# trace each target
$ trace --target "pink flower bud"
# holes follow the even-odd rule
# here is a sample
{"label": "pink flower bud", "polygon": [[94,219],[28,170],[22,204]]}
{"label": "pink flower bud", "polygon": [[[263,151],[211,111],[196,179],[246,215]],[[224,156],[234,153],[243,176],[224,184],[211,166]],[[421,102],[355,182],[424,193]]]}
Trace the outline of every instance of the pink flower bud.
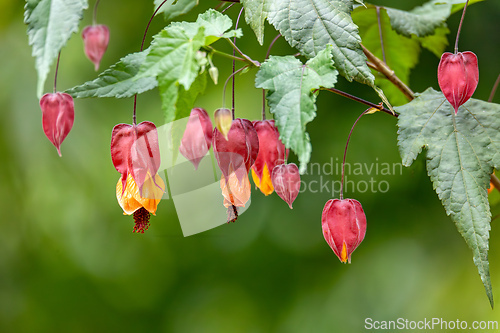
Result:
{"label": "pink flower bud", "polygon": [[298,168],[296,164],[292,163],[288,164],[281,164],[276,166],[272,171],[272,177],[271,175],[272,184],[277,194],[289,205],[290,209],[293,209],[292,205],[294,201],[298,195],[300,188],[300,176]]}
{"label": "pink flower bud", "polygon": [[113,128],[111,142],[111,153],[112,161],[117,171],[122,174],[122,188],[126,188],[127,177],[130,174],[137,185],[142,196],[143,193],[143,185],[149,179],[155,177],[160,165],[160,156],[157,130],[155,125],[151,122],[146,121],[137,125],[119,124]]}
{"label": "pink flower bud", "polygon": [[351,255],[365,237],[366,229],[366,218],[362,206],[357,200],[351,199],[330,199],[326,204],[322,213],[322,229],[326,241],[340,260],[344,263],[351,262]]}
{"label": "pink flower bud", "polygon": [[200,108],[195,108],[191,110],[189,119],[179,149],[180,153],[194,165],[196,170],[201,160],[207,153],[210,148],[212,139],[212,123],[206,111]]}
{"label": "pink flower bud", "polygon": [[284,144],[279,139],[279,133],[274,123],[274,120],[266,120],[262,121],[253,121],[252,123],[258,135],[259,141],[259,152],[256,160],[252,168],[252,177],[256,185],[266,196],[272,193],[274,190],[271,179],[271,173],[276,165],[284,164],[284,160],[287,154]]}
{"label": "pink flower bud", "polygon": [[455,54],[446,52],[442,56],[438,68],[438,82],[441,90],[446,98],[455,109],[455,115],[458,111],[458,108],[468,100],[473,94],[478,84],[478,79],[479,75],[478,68],[478,61],[476,55],[472,52],[468,51]]}
{"label": "pink flower bud", "polygon": [[60,146],[72,128],[74,121],[74,104],[73,99],[69,94],[63,93],[46,93],[40,100],[40,105],[42,112],[42,123],[44,132],[47,137],[57,149],[59,156],[61,156]]}
{"label": "pink flower bud", "polygon": [[86,55],[88,59],[94,63],[96,72],[99,68],[99,64],[108,46],[110,33],[108,27],[105,25],[94,25],[85,27],[82,32],[82,36],[84,43],[84,50]]}

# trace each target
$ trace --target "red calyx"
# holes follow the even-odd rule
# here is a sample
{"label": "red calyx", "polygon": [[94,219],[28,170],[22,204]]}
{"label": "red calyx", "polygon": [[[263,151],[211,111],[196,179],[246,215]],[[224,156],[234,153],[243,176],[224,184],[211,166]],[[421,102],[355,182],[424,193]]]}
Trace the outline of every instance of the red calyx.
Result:
{"label": "red calyx", "polygon": [[88,59],[94,63],[96,72],[99,68],[99,64],[108,46],[110,33],[109,28],[105,25],[94,25],[85,27],[82,32],[82,36],[84,43],[84,50],[86,55]]}
{"label": "red calyx", "polygon": [[191,110],[189,119],[179,149],[180,153],[194,165],[196,170],[201,160],[207,153],[210,148],[212,140],[212,123],[206,111],[201,108],[195,108]]}
{"label": "red calyx", "polygon": [[271,178],[274,189],[279,196],[289,205],[290,209],[293,209],[292,205],[294,201],[298,195],[300,188],[300,176],[298,168],[296,164],[292,163],[288,164],[284,164],[278,165],[272,170],[272,174]]}
{"label": "red calyx", "polygon": [[324,236],[326,241],[340,260],[344,263],[351,262],[351,255],[365,237],[366,229],[366,218],[362,206],[357,200],[351,199],[330,199],[326,204],[322,213],[322,227]]}
{"label": "red calyx", "polygon": [[263,188],[265,183],[269,183],[272,179],[263,179],[264,173],[264,169],[267,165],[267,172],[265,176],[269,177],[276,165],[283,164],[288,153],[283,143],[279,139],[279,133],[277,128],[276,128],[274,120],[266,120],[262,121],[253,121],[252,123],[257,133],[259,141],[259,152],[256,160],[252,168],[259,180],[258,187],[267,195],[272,193],[272,187],[268,190]]}
{"label": "red calyx", "polygon": [[125,189],[128,174],[130,173],[142,194],[142,187],[148,176],[153,177],[157,172],[161,163],[159,149],[157,129],[152,122],[146,121],[137,125],[119,124],[113,128],[111,142],[111,157],[116,170],[122,174],[122,188]]}
{"label": "red calyx", "polygon": [[476,55],[472,52],[468,51],[454,54],[446,52],[442,56],[438,68],[438,82],[441,90],[446,98],[454,108],[456,115],[460,106],[465,103],[473,94],[478,84],[479,73],[478,68],[478,61]]}
{"label": "red calyx", "polygon": [[74,121],[74,104],[73,99],[69,94],[63,93],[46,93],[40,100],[40,105],[42,112],[42,124],[44,132],[47,137],[57,149],[59,156],[61,156],[60,146],[72,128]]}
{"label": "red calyx", "polygon": [[[245,167],[247,176],[250,168],[254,163],[257,157],[259,149],[259,142],[257,133],[249,120],[239,118],[234,120],[228,133],[228,140],[226,140],[216,127],[213,133],[213,145],[214,153],[221,171],[227,181],[229,178],[230,173],[234,172],[240,168]],[[237,172],[237,175],[242,174]]]}

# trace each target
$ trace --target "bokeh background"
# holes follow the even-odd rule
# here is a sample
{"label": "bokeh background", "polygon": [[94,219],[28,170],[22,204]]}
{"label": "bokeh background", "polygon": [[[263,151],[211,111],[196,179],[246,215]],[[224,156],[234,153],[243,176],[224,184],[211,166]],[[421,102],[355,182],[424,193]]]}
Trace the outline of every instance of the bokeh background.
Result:
{"label": "bokeh background", "polygon": [[[392,175],[348,175],[351,180],[389,181],[391,189],[385,193],[345,193],[361,201],[368,219],[367,237],[352,256],[352,265],[342,265],[324,241],[321,231],[321,211],[332,193],[301,192],[292,210],[275,194],[268,197],[253,189],[251,208],[234,223],[184,238],[171,200],[163,200],[145,235],[132,234],[133,217],[123,215],[114,195],[118,175],[111,162],[109,147],[111,129],[116,123],[131,122],[133,100],[97,99],[76,100],[75,126],[62,146],[62,159],[41,131],[41,112],[35,94],[36,74],[23,20],[23,0],[1,0],[0,13],[0,332],[156,332],[358,332],[364,330],[365,317],[380,320],[439,318],[465,321],[500,320],[500,309],[491,310],[468,247],[444,211],[425,172],[425,159],[422,154],[412,167]],[[468,9],[459,50],[473,50],[479,57],[480,81],[474,97],[486,100],[500,70],[499,1],[487,0]],[[349,128],[365,106],[323,91],[318,98],[318,117],[308,127],[313,146],[312,163],[340,162]],[[152,1],[101,1],[97,20],[110,26],[111,44],[100,66],[104,70],[126,54],[139,50],[143,32],[153,8]],[[383,113],[363,117],[355,130],[347,159],[351,163],[399,163],[396,141],[396,119]],[[62,53],[57,89],[63,90],[96,77],[92,64],[84,57],[81,37],[75,34]],[[261,109],[261,92],[253,87],[254,71],[237,78],[236,115],[257,120]],[[439,59],[423,49],[420,63],[411,75],[411,88],[420,92],[431,86],[438,89],[436,71]],[[489,257],[495,298],[500,303],[500,235],[498,218],[492,222]],[[138,97],[138,119],[163,124],[159,95],[155,89]],[[242,24],[246,37],[238,45],[251,56],[261,61],[276,32],[268,26],[264,48],[259,46],[247,26]],[[197,104],[211,112],[221,106],[222,85],[210,85]],[[338,88],[378,103],[372,90],[340,78]],[[373,3],[407,9],[422,4],[423,0],[380,0]],[[231,62],[215,57],[222,82],[230,73]],[[339,180],[340,175],[307,174],[303,180]],[[449,19],[450,41],[454,39],[460,16],[459,12]],[[166,24],[160,16],[154,20],[147,41]],[[276,54],[293,53],[281,39],[272,51]],[[215,6],[219,2],[203,0],[196,11]],[[91,9],[87,11],[80,28],[91,23]],[[226,12],[234,18],[239,11],[236,6]],[[182,19],[193,20],[197,14],[188,14]],[[45,91],[51,92],[51,73]],[[223,42],[218,42],[218,48],[229,50]],[[500,92],[494,101],[500,102]]]}

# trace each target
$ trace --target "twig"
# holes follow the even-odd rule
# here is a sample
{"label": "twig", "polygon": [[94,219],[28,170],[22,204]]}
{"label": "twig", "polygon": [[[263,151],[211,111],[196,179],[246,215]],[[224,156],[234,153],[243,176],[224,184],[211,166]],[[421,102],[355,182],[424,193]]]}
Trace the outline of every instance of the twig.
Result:
{"label": "twig", "polygon": [[395,75],[394,71],[389,68],[385,63],[373,54],[367,49],[362,45],[361,45],[365,54],[368,59],[375,67],[374,69],[380,72],[404,94],[410,101],[414,99],[414,92],[403,82]]}
{"label": "twig", "polygon": [[342,96],[358,102],[366,105],[371,107],[395,117],[398,117],[398,114],[393,113],[392,111],[386,108],[382,105],[378,105],[360,98],[347,93],[342,91],[335,88],[321,88],[321,90],[324,90],[332,92]]}

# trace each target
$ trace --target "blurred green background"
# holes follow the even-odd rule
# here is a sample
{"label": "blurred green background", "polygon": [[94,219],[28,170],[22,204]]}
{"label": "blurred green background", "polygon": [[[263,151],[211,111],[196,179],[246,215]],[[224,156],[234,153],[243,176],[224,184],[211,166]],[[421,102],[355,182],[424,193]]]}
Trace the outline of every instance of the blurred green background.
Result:
{"label": "blurred green background", "polygon": [[[162,201],[148,231],[143,235],[132,234],[133,217],[123,216],[114,193],[119,176],[111,162],[109,147],[112,126],[121,122],[131,123],[132,100],[98,99],[75,100],[75,125],[63,145],[61,159],[41,129],[41,114],[35,94],[36,74],[23,20],[23,0],[0,1],[0,102],[1,108],[0,141],[0,332],[150,332],[363,332],[366,317],[381,320],[440,318],[452,321],[500,320],[499,309],[491,310],[470,251],[440,203],[425,172],[425,158],[421,155],[412,167],[392,175],[347,175],[353,181],[388,181],[391,189],[385,193],[345,193],[362,203],[369,223],[366,238],[352,256],[352,265],[342,265],[323,239],[321,228],[321,211],[332,193],[301,192],[292,211],[275,193],[267,198],[253,188],[251,208],[235,222],[184,239],[171,199]],[[486,100],[500,69],[499,1],[489,0],[469,8],[460,42],[460,51],[473,50],[479,58],[480,82],[474,97]],[[312,163],[340,162],[348,130],[365,106],[323,91],[318,98],[318,117],[308,127],[313,146]],[[104,70],[126,54],[139,50],[143,32],[153,8],[152,1],[101,1],[97,22],[109,25],[112,39],[100,67]],[[400,163],[396,141],[396,119],[383,113],[363,117],[354,133],[347,158],[349,163]],[[64,90],[96,77],[92,64],[84,57],[81,37],[75,34],[62,53],[57,89]],[[261,108],[261,92],[253,87],[255,70],[237,78],[236,116],[258,119]],[[437,89],[436,69],[439,59],[424,49],[420,63],[411,76],[411,87],[417,92],[431,86]],[[492,222],[489,257],[495,298],[500,303],[500,237],[497,219]],[[163,124],[157,90],[138,96],[138,119]],[[251,56],[261,61],[275,32],[268,26],[264,48],[259,46],[246,24],[242,24],[245,37],[238,45]],[[197,104],[211,112],[221,106],[222,85],[210,85]],[[373,90],[340,78],[338,88],[378,103]],[[409,10],[424,1],[379,0],[375,3]],[[231,62],[215,57],[222,83],[230,72]],[[339,180],[340,174],[326,175],[304,174],[305,183],[315,180]],[[450,40],[455,38],[460,13],[449,18]],[[166,24],[160,16],[154,20],[147,41]],[[276,54],[293,53],[281,39],[272,51]],[[197,12],[216,5],[217,1],[201,0]],[[81,27],[91,23],[91,10],[86,11]],[[226,12],[235,19],[239,10],[237,5]],[[229,50],[222,41],[214,46]],[[50,92],[52,72],[45,89]],[[182,18],[193,21],[195,12]],[[494,100],[500,103],[500,92]]]}

